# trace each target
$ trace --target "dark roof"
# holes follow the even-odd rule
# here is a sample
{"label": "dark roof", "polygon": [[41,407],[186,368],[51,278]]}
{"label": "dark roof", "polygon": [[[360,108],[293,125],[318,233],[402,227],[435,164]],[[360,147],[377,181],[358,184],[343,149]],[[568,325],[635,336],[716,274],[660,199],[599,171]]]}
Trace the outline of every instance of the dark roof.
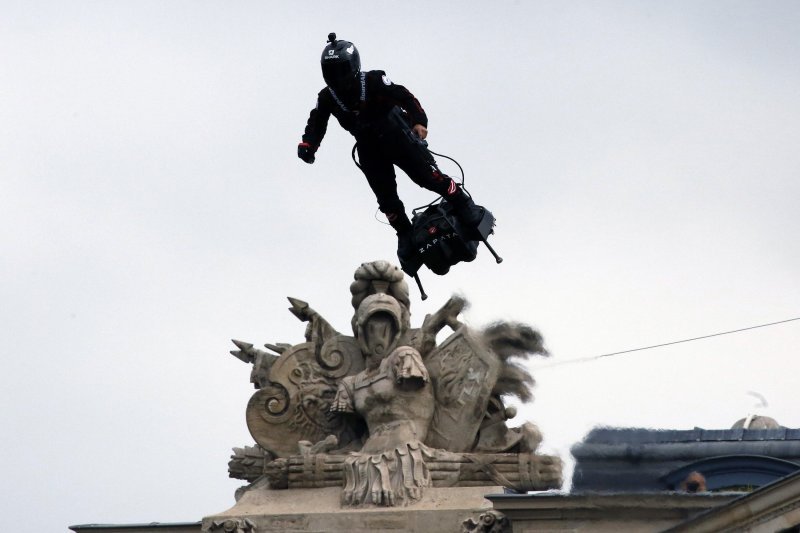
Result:
{"label": "dark roof", "polygon": [[87,531],[110,531],[125,530],[146,531],[154,531],[158,530],[169,531],[200,531],[201,522],[180,522],[164,523],[156,522],[132,524],[82,524],[69,526],[70,529],[76,532]]}
{"label": "dark roof", "polygon": [[709,490],[741,485],[757,487],[800,468],[800,429],[785,428],[764,430],[739,429],[709,430],[698,428],[690,430],[658,430],[642,428],[614,428],[602,427],[593,429],[583,441],[573,446],[572,453],[576,460],[573,482],[573,491],[638,491],[673,490],[677,488],[686,469],[698,470],[707,478]]}
{"label": "dark roof", "polygon": [[609,443],[640,444],[663,443],[696,442],[740,441],[800,440],[800,429],[781,428],[777,429],[733,429],[711,430],[696,427],[690,430],[670,430],[639,428],[621,428],[599,427],[591,430],[582,443]]}

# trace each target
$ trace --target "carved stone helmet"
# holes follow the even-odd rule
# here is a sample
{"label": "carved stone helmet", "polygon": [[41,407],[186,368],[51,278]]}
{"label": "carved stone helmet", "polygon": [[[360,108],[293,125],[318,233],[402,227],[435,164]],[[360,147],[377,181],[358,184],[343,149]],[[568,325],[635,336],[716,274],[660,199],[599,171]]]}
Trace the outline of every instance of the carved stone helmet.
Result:
{"label": "carved stone helmet", "polygon": [[357,320],[358,309],[365,298],[372,294],[381,293],[389,295],[398,301],[403,311],[402,322],[405,328],[410,328],[410,308],[409,289],[404,277],[403,271],[398,267],[384,260],[375,261],[362,263],[354,273],[354,280],[350,286],[352,297],[351,301],[354,311],[351,323],[354,336],[358,336]]}
{"label": "carved stone helmet", "polygon": [[356,335],[359,346],[365,355],[381,355],[385,357],[397,347],[401,337],[405,334],[406,328],[403,318],[403,308],[397,299],[384,293],[378,293],[365,297],[356,311]]}

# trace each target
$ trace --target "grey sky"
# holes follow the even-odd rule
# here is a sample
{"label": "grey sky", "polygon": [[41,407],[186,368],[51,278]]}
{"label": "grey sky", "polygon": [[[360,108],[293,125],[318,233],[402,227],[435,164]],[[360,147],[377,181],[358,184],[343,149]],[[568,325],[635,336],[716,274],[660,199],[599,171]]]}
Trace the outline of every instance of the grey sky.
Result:
{"label": "grey sky", "polygon": [[[286,295],[306,299],[343,332],[350,322],[348,282],[361,261],[394,257],[394,234],[376,220],[373,195],[349,157],[353,139],[333,123],[313,167],[296,159],[295,147],[322,82],[317,61],[329,31],[357,43],[365,69],[380,68],[417,95],[430,116],[429,145],[464,165],[468,189],[499,218],[493,245],[507,261],[498,267],[486,252],[442,278],[422,272],[430,300],[412,303],[414,326],[457,291],[474,303],[464,318],[477,327],[505,317],[540,327],[554,357],[535,366],[800,316],[800,179],[800,4],[793,2],[405,2],[379,1],[342,7],[328,3],[128,1],[5,2],[0,6],[0,343],[6,356],[0,377],[4,516],[15,516],[24,531],[58,531],[73,523],[195,520],[230,506],[239,482],[227,479],[229,448],[251,443],[243,413],[251,392],[248,367],[227,354],[231,337],[254,342],[300,342],[305,327],[286,311]],[[797,405],[799,321],[765,329],[581,364],[539,368],[535,401],[518,417],[538,422],[546,436],[545,449],[563,454],[593,425],[727,428],[756,402],[746,391],[760,391],[771,405],[762,411],[787,426],[800,427]],[[432,197],[400,175],[400,191],[408,208],[427,203]]]}

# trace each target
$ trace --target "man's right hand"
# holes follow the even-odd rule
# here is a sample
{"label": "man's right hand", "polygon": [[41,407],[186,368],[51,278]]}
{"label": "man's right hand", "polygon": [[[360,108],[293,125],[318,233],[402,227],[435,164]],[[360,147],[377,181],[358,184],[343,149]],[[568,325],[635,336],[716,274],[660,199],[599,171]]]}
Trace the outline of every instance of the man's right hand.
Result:
{"label": "man's right hand", "polygon": [[313,164],[315,160],[316,147],[306,142],[301,142],[298,146],[297,152],[300,159],[309,164]]}

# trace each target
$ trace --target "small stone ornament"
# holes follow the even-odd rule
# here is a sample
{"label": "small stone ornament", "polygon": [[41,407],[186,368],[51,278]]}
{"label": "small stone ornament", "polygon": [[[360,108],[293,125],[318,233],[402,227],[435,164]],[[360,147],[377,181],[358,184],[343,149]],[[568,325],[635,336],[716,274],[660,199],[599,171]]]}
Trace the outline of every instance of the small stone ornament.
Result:
{"label": "small stone ornament", "polygon": [[472,518],[465,520],[462,524],[461,533],[512,533],[511,521],[502,513],[493,509],[491,509],[481,514],[480,514],[477,521]]}
{"label": "small stone ornament", "polygon": [[246,518],[238,518],[236,519],[229,519],[216,521],[212,522],[210,529],[208,531],[212,533],[256,533],[256,525],[250,520]]}

